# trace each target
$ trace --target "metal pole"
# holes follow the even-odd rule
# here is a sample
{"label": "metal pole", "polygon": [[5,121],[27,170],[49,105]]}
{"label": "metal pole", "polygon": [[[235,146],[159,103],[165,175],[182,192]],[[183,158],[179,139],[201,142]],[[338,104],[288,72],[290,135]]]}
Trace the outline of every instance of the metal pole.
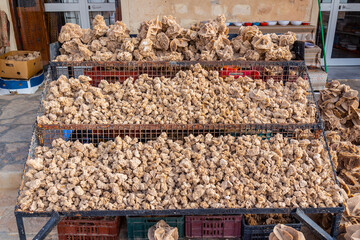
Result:
{"label": "metal pole", "polygon": [[334,238],[335,237],[337,236],[339,232],[340,222],[342,217],[342,213],[334,213],[332,220],[332,223],[331,234]]}
{"label": "metal pole", "polygon": [[322,19],[321,6],[320,0],[318,0],[319,12],[319,17],[321,32],[322,39],[322,43],[324,59],[324,63],[325,71],[327,72],[326,54],[325,49],[325,45],[324,32]]}
{"label": "metal pole", "polygon": [[15,212],[16,221],[18,230],[19,238],[21,240],[26,240],[25,228],[24,226],[23,219],[22,215]]}
{"label": "metal pole", "polygon": [[51,217],[49,220],[33,239],[34,240],[43,240],[60,221],[61,220],[60,216],[58,212],[53,212]]}
{"label": "metal pole", "polygon": [[324,230],[319,226],[302,211],[301,209],[297,208],[294,214],[295,218],[296,218],[301,222],[311,229],[314,233],[322,239],[329,240],[336,240],[336,238],[334,238],[331,236]]}

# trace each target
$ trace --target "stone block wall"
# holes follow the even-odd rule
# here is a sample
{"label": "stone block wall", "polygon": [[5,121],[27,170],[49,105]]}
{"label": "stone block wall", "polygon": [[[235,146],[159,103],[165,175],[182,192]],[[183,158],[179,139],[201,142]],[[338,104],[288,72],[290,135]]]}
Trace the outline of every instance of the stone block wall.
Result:
{"label": "stone block wall", "polygon": [[173,0],[122,0],[122,16],[123,20],[130,29],[132,33],[136,33],[140,23],[145,20],[156,18],[156,16],[169,15],[175,16],[178,21],[182,26],[187,27],[198,21],[211,19],[218,15],[223,14],[227,17],[228,21],[235,22],[243,22],[248,21],[250,22],[261,21],[294,20],[311,21],[313,6],[313,0],[224,0],[183,0],[179,1]]}

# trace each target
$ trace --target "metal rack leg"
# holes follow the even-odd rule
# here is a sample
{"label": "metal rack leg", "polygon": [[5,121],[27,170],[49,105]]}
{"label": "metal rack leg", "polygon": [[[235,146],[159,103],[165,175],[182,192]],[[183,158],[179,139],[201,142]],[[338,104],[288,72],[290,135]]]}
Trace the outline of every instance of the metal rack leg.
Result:
{"label": "metal rack leg", "polygon": [[16,215],[16,221],[18,230],[19,238],[21,240],[26,240],[25,227],[24,228],[23,217],[21,215],[17,214]]}
{"label": "metal rack leg", "polygon": [[331,236],[324,230],[318,225],[309,217],[300,209],[296,209],[295,213],[295,217],[301,222],[311,229],[314,233],[322,239],[331,240],[337,239]]}
{"label": "metal rack leg", "polygon": [[335,213],[332,219],[332,225],[331,232],[331,236],[336,237],[337,237],[337,236],[339,232],[340,222],[342,217],[342,213]]}
{"label": "metal rack leg", "polygon": [[43,240],[60,221],[61,220],[60,216],[57,212],[53,212],[53,213],[50,219],[49,220],[33,239],[34,240]]}

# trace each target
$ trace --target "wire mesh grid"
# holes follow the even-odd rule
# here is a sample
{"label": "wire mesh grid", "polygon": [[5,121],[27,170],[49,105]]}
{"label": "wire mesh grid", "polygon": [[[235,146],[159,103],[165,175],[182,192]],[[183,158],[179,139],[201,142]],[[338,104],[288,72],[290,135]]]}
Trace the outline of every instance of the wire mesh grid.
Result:
{"label": "wire mesh grid", "polygon": [[124,82],[127,78],[132,77],[136,80],[141,74],[148,74],[149,77],[174,77],[178,71],[187,70],[198,63],[208,71],[212,70],[219,71],[221,78],[232,75],[236,78],[240,76],[248,76],[254,79],[268,80],[272,78],[276,81],[295,81],[299,77],[309,80],[306,70],[306,64],[302,61],[292,61],[288,62],[280,61],[206,61],[179,61],[167,62],[163,61],[141,62],[121,62],[118,61],[114,62],[50,62],[53,80],[57,79],[62,75],[76,78],[81,75],[85,75],[92,78],[91,85],[96,86],[104,79],[110,82]]}
{"label": "wire mesh grid", "polygon": [[[334,180],[337,182],[336,176],[325,134],[321,125],[311,124],[287,124],[283,125],[275,124],[176,124],[167,124],[163,125],[159,124],[135,125],[115,124],[91,124],[68,125],[55,124],[51,125],[38,125],[34,130],[33,136],[29,152],[28,159],[35,158],[35,147],[47,145],[50,146],[53,139],[60,138],[72,141],[78,140],[83,143],[91,143],[96,144],[102,141],[112,140],[118,136],[123,137],[128,136],[137,138],[142,142],[156,139],[163,132],[167,133],[168,137],[175,140],[181,140],[185,137],[191,134],[196,135],[209,133],[216,137],[229,134],[236,137],[255,134],[267,139],[278,133],[290,139],[306,138],[309,139],[324,139],[325,148],[329,155],[332,167]],[[216,214],[224,214],[227,210],[229,214],[241,213],[270,213],[274,212],[283,213],[289,211],[284,209],[201,209],[195,210],[179,210],[184,212],[180,214]],[[131,210],[127,211],[94,211],[62,213],[65,215],[78,214],[86,216],[109,215],[142,215],[142,211]],[[306,211],[323,213],[330,212],[339,212],[343,211],[343,206],[333,208],[310,208]],[[148,212],[153,215],[176,214],[172,210],[161,210]],[[47,76],[46,85],[51,81],[50,76]],[[20,188],[22,190],[24,183],[24,175],[22,181]],[[33,214],[29,212],[23,212],[17,208],[15,209],[25,214]],[[51,213],[44,212],[45,215],[34,212],[39,215],[46,216]],[[46,87],[42,96],[46,98]],[[24,167],[24,173],[28,169]]]}
{"label": "wire mesh grid", "polygon": [[[46,100],[49,86],[49,81],[55,80],[63,74],[69,77],[77,77],[84,74],[90,76],[92,79],[91,85],[97,86],[103,78],[111,82],[121,82],[130,77],[134,78],[136,83],[136,79],[142,74],[147,74],[152,77],[174,77],[176,73],[182,70],[189,70],[194,64],[199,63],[205,69],[209,71],[214,70],[219,71],[219,75],[223,77],[233,75],[235,78],[241,76],[248,76],[254,79],[260,79],[265,81],[271,78],[277,81],[289,82],[294,81],[301,77],[309,82],[308,97],[308,104],[314,104],[317,110],[315,122],[306,124],[237,124],[233,125],[215,124],[187,124],[183,125],[177,124],[136,124],[132,125],[114,124],[38,124],[39,131],[38,131],[41,144],[48,145],[56,138],[61,138],[72,141],[78,140],[84,143],[97,143],[101,141],[106,141],[114,139],[117,135],[124,136],[136,137],[142,141],[153,140],[164,131],[171,137],[175,139],[180,139],[187,135],[192,134],[196,135],[210,133],[215,136],[217,136],[229,133],[234,134],[247,134],[251,133],[262,134],[270,134],[281,133],[291,137],[291,133],[296,129],[309,129],[314,132],[321,130],[321,122],[319,112],[312,89],[311,82],[305,64],[299,61],[285,62],[275,62],[235,61],[221,62],[217,61],[211,62],[196,62],[185,61],[181,62],[105,62],[101,63],[95,62],[51,62],[51,69],[52,78],[47,80],[42,100]],[[41,104],[39,115],[43,115],[44,111]]]}
{"label": "wire mesh grid", "polygon": [[[335,169],[332,161],[328,144],[327,144],[325,132],[316,128],[310,126],[301,128],[295,125],[289,125],[281,127],[251,124],[247,125],[232,124],[222,125],[216,125],[117,125],[100,125],[86,126],[84,125],[74,126],[77,132],[72,133],[68,140],[78,140],[83,143],[92,143],[96,145],[98,142],[112,140],[117,136],[123,137],[127,136],[136,137],[142,142],[156,139],[161,133],[166,132],[169,138],[182,140],[181,139],[192,134],[196,135],[209,133],[217,137],[227,135],[231,135],[237,137],[244,135],[256,135],[260,136],[264,139],[268,139],[279,133],[289,139],[314,139],[323,140],[324,147],[329,156],[329,160],[332,167],[332,176],[334,183],[338,183]],[[88,211],[62,212],[66,216],[74,216],[71,214],[76,214],[76,216],[103,216],[130,215],[135,216],[140,215],[144,215],[144,210],[129,210],[109,211]],[[289,210],[273,208],[269,208],[259,209],[256,208],[252,209],[218,209],[220,214],[257,214],[261,213],[265,214],[270,213],[290,213]],[[215,214],[216,209],[197,209],[194,213],[194,209],[184,209],[177,213],[172,210],[149,210],[148,214],[156,215],[203,214]],[[35,158],[35,148],[44,145],[43,139],[40,137],[44,135],[40,133],[43,129],[38,128],[34,128],[29,153],[27,159],[31,159]],[[321,208],[310,208],[304,209],[310,213],[334,213],[343,211],[343,205],[337,207]],[[48,216],[52,212],[29,212],[20,210],[17,204],[15,211],[29,214],[29,216],[39,214],[42,216]],[[62,135],[65,129],[58,125],[54,125],[50,131],[55,134]],[[27,170],[27,166],[25,166],[19,192],[22,190],[25,183],[25,174]],[[49,141],[46,145],[51,144]]]}
{"label": "wire mesh grid", "polygon": [[31,159],[35,158],[35,151],[36,147],[40,146],[37,130],[36,126],[34,125],[33,127],[31,141],[30,139],[30,144],[26,160],[24,166],[22,176],[18,193],[17,203],[15,207],[15,211],[18,210],[18,203],[21,190],[22,190],[25,183],[25,173],[26,173],[28,169],[27,164],[26,164],[29,159]]}
{"label": "wire mesh grid", "polygon": [[[240,136],[246,134],[257,134],[267,139],[277,133],[280,133],[289,138],[296,138],[300,137],[302,133],[306,132],[309,139],[314,138],[323,138],[325,141],[325,147],[331,157],[322,124],[320,116],[315,124],[289,124],[285,125],[273,124],[233,124],[229,125],[221,124],[201,125],[197,124],[179,125],[114,125],[109,124],[95,125],[47,125],[37,126],[34,130],[29,152],[28,159],[34,158],[35,148],[39,146],[50,144],[52,139],[59,137],[74,141],[79,140],[84,143],[89,142],[97,143],[97,142],[110,140],[117,136],[123,137],[127,135],[133,137],[137,137],[142,141],[153,140],[163,132],[167,132],[168,136],[174,139],[180,139],[191,134],[196,135],[210,133],[216,136],[230,134],[234,136]],[[289,208],[281,208],[221,209],[182,209],[176,210],[172,209],[160,210],[114,210],[110,211],[106,210],[59,212],[60,216],[125,216],[162,215],[198,215],[251,214],[261,214],[277,213],[288,214],[293,213],[293,209]],[[53,212],[37,212],[23,211],[16,205],[14,214],[18,217],[51,217]],[[305,213],[332,213],[341,214],[344,210],[344,205],[337,206],[339,207],[321,208],[307,208],[303,209]],[[296,69],[297,73],[305,79],[309,80],[306,68],[300,63],[296,63],[286,69]],[[334,234],[336,235],[340,220],[340,217],[334,217],[333,224]],[[283,81],[296,79],[285,74],[285,70],[278,78]],[[74,68],[70,66],[66,68],[69,76],[77,77],[79,75],[70,75],[74,73]],[[168,74],[174,74],[178,71],[171,68],[165,67],[161,71],[165,72],[166,68]],[[310,98],[314,99],[311,83],[310,81]],[[45,87],[43,94],[43,101],[46,97],[47,93],[47,87]],[[20,192],[24,185],[24,175],[23,175],[19,192]],[[51,67],[52,73],[58,70],[53,64]],[[333,176],[337,183],[334,167],[333,168]],[[189,64],[185,64],[184,70],[189,69]],[[51,81],[50,77],[47,77],[46,85]],[[111,79],[118,82],[118,77]],[[180,63],[178,69],[184,67]],[[264,75],[261,79],[265,80],[267,79]],[[26,165],[23,173],[27,171]],[[54,74],[52,80],[56,79]]]}
{"label": "wire mesh grid", "polygon": [[211,134],[215,137],[227,135],[231,135],[236,137],[244,135],[257,135],[265,138],[269,138],[279,133],[288,138],[296,138],[306,130],[309,138],[318,138],[322,132],[316,125],[310,124],[303,124],[300,126],[296,124],[287,125],[267,124],[262,125],[254,124],[186,124],[182,125],[174,124],[138,124],[134,125],[126,124],[100,124],[58,125],[54,124],[52,125],[38,125],[38,137],[40,145],[50,146],[54,139],[61,138],[67,141],[74,141],[78,140],[82,143],[92,143],[96,145],[101,142],[113,140],[118,136],[122,138],[128,136],[132,138],[136,138],[141,142],[146,142],[150,140],[156,140],[162,133],[166,133],[168,137],[174,140],[182,140],[191,134],[195,136],[202,135]]}

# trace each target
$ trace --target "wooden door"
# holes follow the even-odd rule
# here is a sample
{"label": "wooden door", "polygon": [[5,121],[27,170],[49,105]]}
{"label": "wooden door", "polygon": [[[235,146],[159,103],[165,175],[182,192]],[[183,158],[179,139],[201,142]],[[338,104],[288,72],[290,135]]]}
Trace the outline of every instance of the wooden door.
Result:
{"label": "wooden door", "polygon": [[40,51],[42,56],[43,63],[44,65],[48,64],[49,58],[49,41],[46,28],[44,12],[43,5],[43,0],[9,0],[12,13],[12,17],[16,34],[18,49],[25,50]]}

